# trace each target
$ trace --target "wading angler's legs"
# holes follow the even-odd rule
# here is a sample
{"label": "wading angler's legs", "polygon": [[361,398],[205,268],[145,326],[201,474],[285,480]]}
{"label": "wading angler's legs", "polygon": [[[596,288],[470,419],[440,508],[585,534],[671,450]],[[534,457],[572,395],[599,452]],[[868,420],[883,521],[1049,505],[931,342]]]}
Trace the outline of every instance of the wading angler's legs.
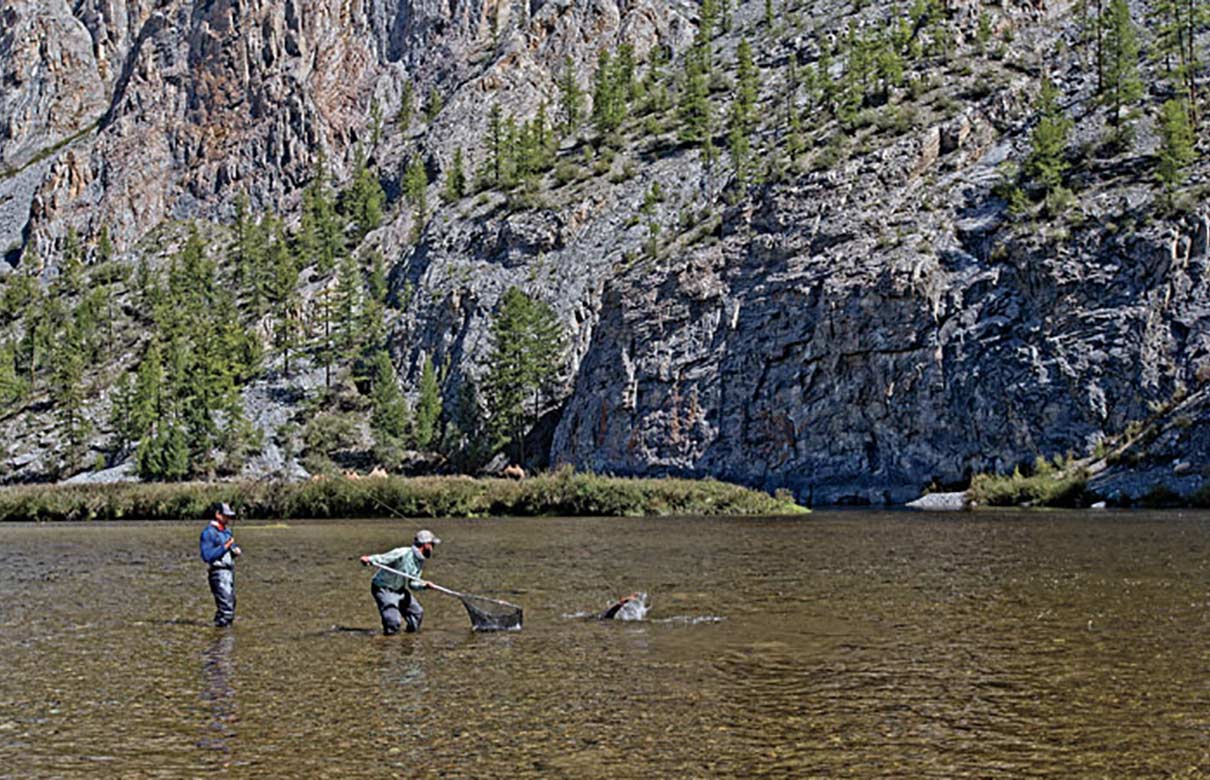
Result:
{"label": "wading angler's legs", "polygon": [[401,594],[372,584],[371,591],[380,613],[383,631],[384,635],[393,635],[399,631],[402,620],[399,608],[399,603],[403,595]]}
{"label": "wading angler's legs", "polygon": [[210,588],[214,597],[216,608],[214,623],[216,627],[223,627],[231,624],[234,620],[236,604],[233,570],[229,569],[211,569],[208,577]]}

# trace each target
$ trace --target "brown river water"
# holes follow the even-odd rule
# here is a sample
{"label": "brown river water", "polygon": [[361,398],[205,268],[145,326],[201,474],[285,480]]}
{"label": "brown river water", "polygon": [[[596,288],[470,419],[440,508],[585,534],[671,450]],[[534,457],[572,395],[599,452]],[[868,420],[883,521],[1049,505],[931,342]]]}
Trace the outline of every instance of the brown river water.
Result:
{"label": "brown river water", "polygon": [[[381,637],[366,570],[354,558],[407,542],[419,525],[394,520],[238,526],[237,622],[224,631],[208,625],[214,609],[196,547],[202,523],[0,526],[0,777],[7,778],[530,778],[1210,778],[1210,513],[1025,513],[958,515],[819,512],[803,519],[534,519],[425,521],[444,540],[425,573],[439,584],[518,602],[526,609],[521,633],[474,633],[458,600],[424,593],[425,623],[420,634]],[[642,621],[594,621],[576,617],[634,589],[650,593],[650,610]]]}

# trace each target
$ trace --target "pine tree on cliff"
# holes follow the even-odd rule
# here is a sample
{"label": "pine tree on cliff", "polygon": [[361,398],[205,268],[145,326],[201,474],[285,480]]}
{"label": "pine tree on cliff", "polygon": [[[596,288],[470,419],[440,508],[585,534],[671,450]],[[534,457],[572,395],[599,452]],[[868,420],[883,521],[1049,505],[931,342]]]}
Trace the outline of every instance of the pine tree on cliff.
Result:
{"label": "pine tree on cliff", "polygon": [[404,178],[404,189],[406,198],[413,208],[413,217],[412,240],[418,241],[428,217],[427,201],[428,175],[423,161],[419,155],[414,155],[406,170]]}
{"label": "pine tree on cliff", "polygon": [[72,321],[67,321],[54,352],[51,392],[58,421],[64,440],[64,458],[69,474],[78,468],[83,446],[92,427],[84,415],[86,395],[84,384],[84,349],[81,334]]}
{"label": "pine tree on cliff", "polygon": [[156,425],[166,414],[163,390],[165,380],[161,347],[154,337],[149,343],[137,369],[131,415],[133,439],[148,438]]}
{"label": "pine tree on cliff", "polygon": [[579,125],[583,108],[583,92],[578,83],[573,61],[569,55],[564,61],[563,67],[557,81],[557,85],[559,92],[559,105],[563,115],[562,127],[564,136],[572,134]]}
{"label": "pine tree on cliff", "polygon": [[360,270],[353,255],[346,255],[340,262],[338,269],[337,284],[334,296],[334,322],[336,334],[335,345],[341,360],[349,361],[359,353],[359,320],[363,295],[363,288]]}
{"label": "pine tree on cliff", "polygon": [[1210,6],[1202,0],[1158,0],[1150,6],[1156,37],[1156,58],[1163,62],[1166,73],[1189,110],[1190,121],[1196,126],[1198,118],[1198,75],[1201,69],[1196,42],[1198,30],[1210,24]]}
{"label": "pine tree on cliff", "polygon": [[288,378],[290,374],[290,358],[298,340],[299,323],[297,317],[298,296],[297,291],[299,272],[295,258],[290,250],[283,228],[279,223],[276,227],[276,237],[269,249],[269,265],[272,270],[271,298],[274,305],[274,342],[283,360],[283,374]]}
{"label": "pine tree on cliff", "polygon": [[380,444],[395,444],[406,435],[408,416],[406,402],[398,386],[395,371],[389,355],[385,350],[380,350],[375,353],[373,360],[373,383],[371,393],[372,412],[371,417],[371,429]]}
{"label": "pine tree on cliff", "polygon": [[699,53],[691,51],[686,58],[680,94],[679,111],[680,125],[679,136],[682,142],[700,146],[706,151],[708,159],[712,157],[712,133],[711,108],[709,98],[709,79]]}
{"label": "pine tree on cliff", "polygon": [[1042,188],[1048,201],[1054,202],[1054,196],[1061,193],[1064,175],[1068,167],[1065,154],[1068,136],[1073,123],[1068,119],[1058,101],[1058,91],[1048,77],[1044,76],[1035,107],[1039,119],[1031,135],[1031,150],[1025,162],[1024,170],[1027,177]]}
{"label": "pine tree on cliff", "polygon": [[746,37],[740,40],[737,50],[737,72],[736,87],[733,100],[737,108],[733,117],[739,121],[744,132],[749,134],[756,126],[756,109],[759,91],[759,75],[753,59],[750,45]]}
{"label": "pine tree on cliff", "polygon": [[[343,225],[336,208],[336,198],[333,193],[326,163],[326,156],[321,149],[318,155],[310,184],[317,257],[317,265],[322,269],[331,270],[344,252],[345,240]],[[251,232],[251,238],[256,245],[253,249],[253,259],[259,286],[263,288],[269,286],[270,269],[265,268],[267,257],[267,246],[272,235],[270,221],[262,217],[257,228]],[[373,186],[378,187],[377,194],[379,209],[384,199],[381,190],[375,179]],[[369,192],[373,189],[368,182],[362,182],[363,192]]]}
{"label": "pine tree on cliff", "polygon": [[443,99],[439,91],[434,87],[430,89],[426,107],[425,119],[427,124],[432,124],[443,109],[444,105]]}
{"label": "pine tree on cliff", "polygon": [[699,21],[691,51],[696,54],[703,72],[708,76],[713,69],[713,48],[712,41],[719,18],[720,0],[702,0]]}
{"label": "pine tree on cliff", "polygon": [[[355,154],[353,178],[343,200],[344,213],[353,220],[356,226],[354,239],[358,242],[381,224],[383,203],[386,197],[376,175],[369,169],[364,150],[358,145]],[[321,267],[321,272],[326,273],[334,267],[334,258],[327,258]]]}
{"label": "pine tree on cliff", "polygon": [[109,419],[109,425],[112,432],[109,449],[113,456],[119,456],[138,436],[133,424],[133,413],[135,398],[135,389],[131,374],[125,371],[110,392],[111,403]]}
{"label": "pine tree on cliff", "polygon": [[27,386],[19,371],[17,362],[18,350],[11,342],[6,340],[0,346],[0,405],[11,410],[15,404],[25,397]]}
{"label": "pine tree on cliff", "polygon": [[360,327],[360,338],[364,352],[370,356],[374,351],[386,348],[386,330],[384,320],[385,307],[389,292],[383,257],[378,251],[369,252],[370,270],[366,285],[366,294],[363,300]]}
{"label": "pine tree on cliff", "polygon": [[616,67],[612,64],[609,51],[602,51],[599,56],[597,68],[594,78],[592,119],[597,132],[604,137],[620,125],[625,115],[625,106],[623,88]]}
{"label": "pine tree on cliff", "polygon": [[527,423],[532,426],[541,410],[543,393],[548,392],[561,364],[564,341],[561,327],[550,305],[532,299],[518,288],[511,287],[503,295],[491,327],[492,349],[488,361],[488,375],[483,385],[489,413],[488,427],[493,451],[498,451],[511,444],[520,462],[525,463],[524,438]]}
{"label": "pine tree on cliff", "polygon": [[1105,52],[1103,98],[1110,109],[1110,122],[1116,126],[1120,125],[1122,109],[1139,100],[1143,94],[1143,84],[1140,78],[1138,64],[1140,49],[1127,0],[1111,0],[1102,23],[1105,30],[1104,48]]}
{"label": "pine tree on cliff", "polygon": [[1161,106],[1159,120],[1159,130],[1161,138],[1161,145],[1158,153],[1157,176],[1163,185],[1170,201],[1176,188],[1182,184],[1187,176],[1187,169],[1197,158],[1195,145],[1196,139],[1186,104],[1181,100],[1168,100]]}
{"label": "pine tree on cliff", "polygon": [[61,273],[57,281],[57,286],[61,294],[72,295],[78,294],[81,290],[83,285],[83,251],[77,231],[69,227],[64,243]]}
{"label": "pine tree on cliff", "polygon": [[618,48],[614,64],[614,73],[615,87],[618,93],[618,97],[623,104],[623,108],[636,97],[636,66],[634,48],[632,44],[622,43]]}
{"label": "pine tree on cliff", "polygon": [[505,155],[506,151],[505,125],[502,111],[498,103],[493,103],[488,114],[488,136],[487,140],[488,154],[486,162],[488,175],[492,184],[498,187],[503,183],[506,165]]}
{"label": "pine tree on cliff", "polygon": [[410,129],[415,113],[415,103],[414,86],[410,80],[404,84],[401,93],[400,105],[396,115],[396,120],[401,132],[407,133]]}
{"label": "pine tree on cliff", "polygon": [[448,202],[453,203],[463,198],[466,194],[467,183],[464,168],[463,151],[460,146],[455,151],[450,167],[446,172],[445,184],[443,192],[444,199]]}
{"label": "pine tree on cliff", "polygon": [[442,411],[442,402],[438,378],[430,356],[426,356],[423,363],[419,389],[419,398],[416,406],[413,435],[416,448],[424,451],[434,444]]}

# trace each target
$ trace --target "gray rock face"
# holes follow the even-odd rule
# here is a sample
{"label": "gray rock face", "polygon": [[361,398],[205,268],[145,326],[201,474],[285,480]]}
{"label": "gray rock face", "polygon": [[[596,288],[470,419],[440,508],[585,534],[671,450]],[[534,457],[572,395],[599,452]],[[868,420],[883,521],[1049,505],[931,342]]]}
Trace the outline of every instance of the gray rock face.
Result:
{"label": "gray rock face", "polygon": [[[418,154],[430,168],[432,219],[417,232],[410,206],[393,202],[388,218],[357,251],[380,250],[392,268],[391,346],[406,386],[414,392],[425,356],[448,363],[447,401],[460,381],[483,377],[492,312],[507,287],[517,285],[554,306],[570,337],[561,387],[543,411],[554,428],[551,461],[615,473],[712,475],[770,489],[788,487],[809,503],[904,503],[931,483],[956,486],[975,472],[1006,470],[1039,454],[1078,453],[1210,377],[1209,309],[1210,215],[1204,202],[1180,220],[1157,218],[1150,174],[1122,175],[1120,161],[1083,160],[1071,219],[1018,225],[992,192],[1002,162],[1022,159],[1030,132],[1029,105],[1036,87],[1029,67],[992,65],[987,96],[957,99],[961,75],[950,71],[902,130],[844,130],[845,153],[830,165],[813,149],[814,172],[744,190],[734,182],[726,156],[711,165],[676,140],[675,110],[649,128],[635,119],[612,162],[599,155],[584,167],[582,138],[566,140],[561,160],[581,166],[573,182],[547,176],[529,199],[495,192],[439,206],[439,177],[461,147],[470,173],[484,163],[487,108],[494,102],[523,121],[556,96],[554,77],[567,57],[587,91],[598,52],[627,41],[641,60],[657,44],[681,57],[692,40],[699,6],[689,0],[533,0],[527,3],[430,0],[216,0],[206,3],[139,0],[10,0],[0,12],[0,252],[13,263],[23,250],[52,262],[69,226],[91,240],[104,223],[126,250],[166,221],[225,218],[238,191],[290,217],[321,150],[339,182],[359,146],[369,154],[389,192],[398,192],[403,165]],[[1073,102],[1091,101],[1088,80],[1079,74],[1067,4],[990,4],[1012,63],[1040,51]],[[779,107],[789,57],[809,67],[835,32],[815,32],[800,30],[756,48],[766,106]],[[295,411],[268,378],[245,390],[250,416],[270,438]],[[1170,476],[1193,486],[1210,456],[1210,440],[1174,434],[1163,455],[1189,465]],[[394,119],[406,83],[420,98],[437,89],[445,108],[402,129]],[[15,443],[8,467],[23,479],[51,460],[31,438]],[[958,47],[970,45],[985,3],[951,3]],[[1087,102],[1071,147],[1103,137],[1103,117]],[[293,465],[271,441],[251,473],[292,472]],[[736,8],[735,30],[759,32],[760,3]],[[1144,119],[1134,167],[1142,171],[1156,134]],[[716,39],[718,62],[732,62],[739,32]],[[651,214],[639,214],[655,182],[665,194]],[[1210,182],[1204,157],[1192,170],[1192,187]],[[652,226],[659,228],[659,252],[645,253]],[[721,119],[728,91],[724,83],[713,96]],[[757,146],[782,131],[770,118]]]}
{"label": "gray rock face", "polygon": [[[1170,246],[1188,246],[1188,236],[1114,235],[1098,226],[1056,244],[1014,242],[989,253],[990,242],[953,224],[917,217],[907,223],[928,245],[878,247],[877,228],[861,215],[888,216],[866,200],[832,211],[828,181],[773,193],[749,217],[741,214],[722,243],[655,266],[640,266],[607,286],[598,325],[555,437],[553,459],[600,471],[635,474],[711,474],[770,489],[786,487],[813,503],[899,503],[915,498],[928,483],[959,484],[975,472],[1008,470],[1028,454],[1084,453],[1094,438],[1148,415],[1148,402],[1170,397],[1178,386],[1195,382],[1194,367],[1210,359],[1210,296],[1204,259],[1172,254]],[[917,182],[887,181],[907,197],[927,197]],[[879,191],[873,182],[852,192]]]}

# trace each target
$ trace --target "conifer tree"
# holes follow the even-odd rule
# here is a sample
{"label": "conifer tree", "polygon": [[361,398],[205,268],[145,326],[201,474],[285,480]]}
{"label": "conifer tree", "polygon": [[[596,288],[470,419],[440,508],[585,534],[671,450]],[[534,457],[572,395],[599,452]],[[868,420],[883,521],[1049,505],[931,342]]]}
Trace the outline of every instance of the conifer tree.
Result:
{"label": "conifer tree", "polygon": [[745,133],[749,133],[755,128],[756,108],[759,87],[758,72],[753,60],[750,46],[746,37],[740,40],[737,50],[737,77],[734,101],[737,107],[733,116],[739,123]]}
{"label": "conifer tree", "polygon": [[70,320],[64,328],[54,351],[54,369],[51,389],[57,417],[65,442],[64,459],[69,472],[74,472],[77,468],[84,445],[92,427],[83,414],[86,396],[84,385],[84,346],[82,342],[83,335]]}
{"label": "conifer tree", "polygon": [[1073,123],[1067,118],[1058,102],[1058,92],[1049,78],[1044,76],[1035,107],[1039,119],[1031,136],[1031,150],[1026,160],[1024,169],[1027,176],[1042,188],[1048,200],[1062,189],[1064,174],[1068,166],[1065,156],[1067,138]]}
{"label": "conifer tree", "polygon": [[439,91],[434,87],[430,89],[426,109],[426,123],[431,125],[444,107],[443,99]]}
{"label": "conifer tree", "polygon": [[405,172],[404,181],[405,196],[413,208],[414,220],[412,234],[413,241],[418,241],[428,217],[427,202],[428,174],[423,161],[419,155],[414,155]]}
{"label": "conifer tree", "polygon": [[483,422],[483,415],[476,386],[472,378],[464,375],[458,384],[456,397],[449,419],[442,436],[441,450],[461,473],[472,472],[486,460],[488,447]]}
{"label": "conifer tree", "polygon": [[131,413],[133,439],[142,439],[150,435],[156,425],[166,414],[165,398],[162,392],[165,380],[162,352],[158,340],[152,339],[148,345],[142,359],[138,364]]}
{"label": "conifer tree", "polygon": [[0,344],[0,406],[11,410],[16,403],[25,397],[27,386],[18,369],[17,356],[18,351],[11,342],[7,340]]}
{"label": "conifer tree", "polygon": [[563,67],[557,82],[559,93],[559,103],[563,116],[563,135],[569,135],[573,133],[579,124],[583,107],[583,92],[579,86],[576,75],[574,64],[570,56],[564,59]]}
{"label": "conifer tree", "polygon": [[618,127],[624,118],[624,99],[617,69],[613,64],[608,51],[602,51],[599,56],[597,69],[594,77],[592,119],[599,134],[605,135]]}
{"label": "conifer tree", "polygon": [[618,47],[614,64],[614,74],[615,88],[618,94],[618,98],[624,105],[635,99],[635,91],[637,86],[635,53],[633,45],[629,43],[622,43]]}
{"label": "conifer tree", "polygon": [[272,271],[271,297],[274,304],[274,341],[283,361],[283,373],[287,378],[290,374],[290,359],[299,337],[297,315],[298,298],[297,289],[299,271],[295,258],[291,252],[282,226],[278,223],[275,229],[276,236],[269,250],[269,264]]}
{"label": "conifer tree", "polygon": [[553,311],[547,304],[534,300],[517,288],[511,287],[503,295],[491,328],[493,347],[488,361],[489,373],[484,385],[490,415],[489,424],[494,451],[513,443],[521,462],[525,463],[524,434],[527,423],[532,424],[541,410],[543,393],[547,392],[561,364],[563,345],[563,337],[559,323]]}
{"label": "conifer tree", "polygon": [[370,253],[370,272],[367,282],[368,295],[376,303],[385,304],[389,292],[384,260],[380,252],[374,251]]}
{"label": "conifer tree", "polygon": [[708,76],[700,57],[696,52],[691,52],[687,55],[681,89],[679,110],[680,120],[679,138],[684,142],[705,147],[710,143],[712,134]]}
{"label": "conifer tree", "polygon": [[437,374],[434,368],[431,357],[426,356],[423,362],[419,387],[419,398],[415,409],[414,432],[414,440],[416,448],[422,450],[428,449],[435,441],[442,410],[442,402]]}
{"label": "conifer tree", "polygon": [[334,306],[335,311],[334,316],[336,335],[336,346],[342,360],[349,360],[359,352],[359,322],[363,289],[360,271],[352,255],[346,255],[339,264]]}
{"label": "conifer tree", "polygon": [[1127,0],[1111,0],[1102,22],[1105,31],[1104,50],[1104,100],[1110,108],[1110,120],[1116,126],[1121,122],[1121,110],[1143,96],[1143,85],[1138,72],[1139,46]]}
{"label": "conifer tree", "polygon": [[466,176],[464,170],[463,151],[460,146],[455,151],[451,165],[446,172],[445,185],[443,193],[444,199],[451,203],[456,202],[466,195]]}
{"label": "conifer tree", "polygon": [[517,184],[519,149],[519,132],[515,115],[510,114],[503,124],[503,136],[501,155],[501,174],[502,184],[509,189]]}
{"label": "conifer tree", "polygon": [[1187,167],[1196,160],[1195,137],[1186,105],[1180,100],[1167,100],[1161,107],[1159,119],[1159,127],[1161,143],[1158,155],[1157,175],[1170,200],[1175,189],[1183,183],[1187,175]]}
{"label": "conifer tree", "polygon": [[692,47],[691,52],[696,58],[701,69],[708,78],[713,69],[713,47],[711,43],[719,17],[720,5],[720,0],[702,0],[699,21]]}
{"label": "conifer tree", "polygon": [[64,294],[71,295],[79,294],[83,285],[83,251],[77,232],[74,227],[68,229],[64,243],[62,268],[58,283],[59,288]]}
{"label": "conifer tree", "polygon": [[498,103],[493,103],[488,114],[488,155],[486,163],[492,185],[499,186],[503,183],[506,166],[506,139],[505,135],[506,129],[502,112]]}
{"label": "conifer tree", "polygon": [[[353,178],[345,198],[345,212],[356,224],[355,240],[359,241],[367,234],[378,227],[382,218],[382,205],[386,197],[378,180],[368,166],[364,152],[359,145],[355,152],[355,157]],[[334,258],[328,258],[323,265],[324,272],[334,267]]]}
{"label": "conifer tree", "polygon": [[787,117],[786,150],[791,163],[795,163],[805,151],[805,143],[799,111],[798,111],[792,98],[787,101]]}
{"label": "conifer tree", "polygon": [[371,100],[370,109],[370,117],[371,139],[370,144],[371,148],[376,148],[381,138],[382,122],[382,109],[376,98]]}
{"label": "conifer tree", "polygon": [[415,102],[414,87],[411,81],[406,81],[402,89],[401,96],[400,105],[396,116],[396,120],[401,132],[407,133],[411,127],[415,112]]}
{"label": "conifer tree", "polygon": [[300,220],[299,227],[294,237],[298,256],[303,266],[314,264],[321,275],[326,275],[331,269],[332,258],[321,257],[319,236],[316,221],[316,211],[314,182],[305,186],[302,192]]}
{"label": "conifer tree", "polygon": [[110,394],[111,402],[109,421],[112,437],[110,441],[110,452],[116,456],[124,452],[141,434],[134,426],[135,387],[130,373],[125,372],[113,387]]}
{"label": "conifer tree", "polygon": [[371,429],[378,441],[383,444],[397,444],[406,434],[408,419],[406,402],[397,384],[396,374],[388,352],[380,349],[375,354],[373,360],[373,383],[371,393],[372,410],[371,421]]}

